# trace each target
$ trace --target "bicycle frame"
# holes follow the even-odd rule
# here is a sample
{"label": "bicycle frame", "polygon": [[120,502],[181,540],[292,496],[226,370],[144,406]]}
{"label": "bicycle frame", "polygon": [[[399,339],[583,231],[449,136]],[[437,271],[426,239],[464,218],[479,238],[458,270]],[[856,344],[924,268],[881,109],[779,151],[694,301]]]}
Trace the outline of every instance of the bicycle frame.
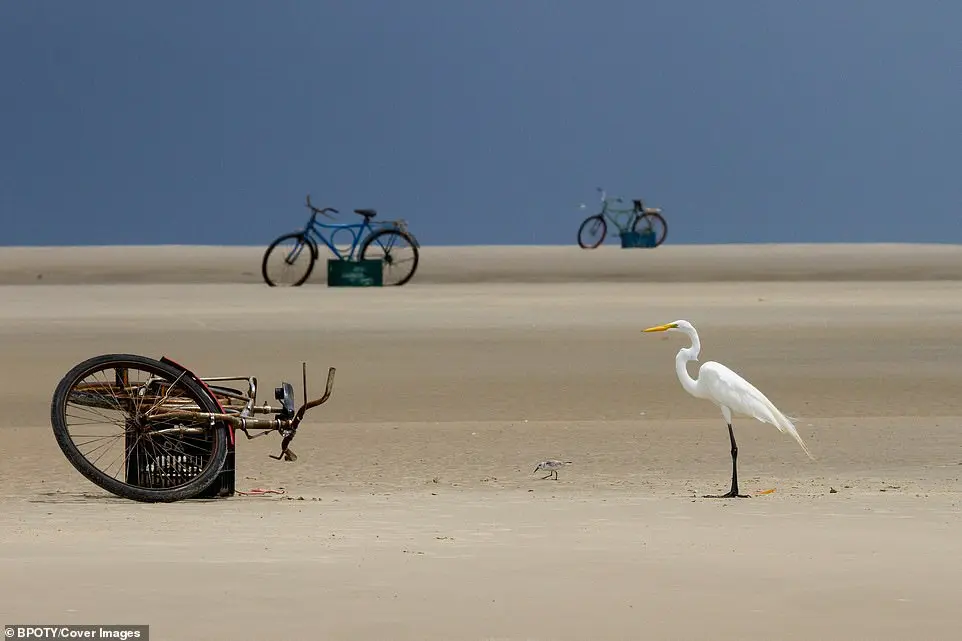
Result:
{"label": "bicycle frame", "polygon": [[[306,363],[302,363],[303,389],[304,401],[300,408],[294,411],[292,396],[282,401],[282,407],[274,407],[265,401],[261,406],[256,405],[257,378],[249,376],[224,376],[200,377],[172,360],[164,358],[163,360],[182,370],[183,374],[200,383],[213,397],[222,411],[214,413],[186,410],[171,402],[162,403],[158,410],[151,413],[151,419],[157,422],[174,419],[209,422],[222,421],[231,428],[231,441],[235,440],[233,430],[241,430],[249,440],[277,431],[282,436],[281,451],[279,456],[269,455],[276,460],[294,461],[297,457],[289,447],[307,410],[314,408],[326,402],[332,394],[335,368],[329,368],[325,392],[320,398],[308,401]],[[248,394],[236,394],[215,386],[213,390],[208,383],[242,381],[248,384]],[[194,428],[178,426],[153,430],[151,434],[203,434],[207,428]],[[280,389],[293,395],[293,389],[285,382]],[[275,418],[256,418],[255,414],[274,414]],[[232,405],[231,401],[244,402],[243,409]],[[252,436],[249,430],[262,430]]]}
{"label": "bicycle frame", "polygon": [[[407,228],[406,220],[382,220],[372,224],[369,218],[364,218],[363,222],[353,223],[325,223],[318,220],[316,215],[321,214],[329,217],[328,210],[339,214],[338,210],[329,207],[319,208],[313,206],[308,195],[306,205],[312,212],[302,232],[313,245],[314,253],[321,242],[340,260],[353,260],[356,252],[363,240],[375,232],[376,228],[394,228],[410,236],[415,246],[420,245]],[[332,240],[337,233],[344,230],[350,231],[352,238],[350,249],[345,255],[335,246]],[[290,261],[296,260],[301,248],[297,248]],[[327,236],[323,235],[326,229],[330,232]]]}
{"label": "bicycle frame", "polygon": [[[640,200],[634,200],[631,208],[621,209],[612,207],[610,203],[622,203],[625,201],[620,197],[616,197],[608,198],[606,191],[602,188],[597,188],[601,195],[601,199],[602,207],[599,213],[602,217],[608,220],[618,228],[620,234],[631,230],[638,217],[645,211]],[[623,216],[630,216],[625,224],[621,223]]]}
{"label": "bicycle frame", "polygon": [[[317,247],[322,242],[339,260],[352,260],[362,240],[375,230],[367,219],[358,223],[324,223],[316,220],[316,213],[313,213],[303,232]],[[344,230],[350,231],[352,239],[349,251],[344,255],[334,244],[332,240],[337,233]],[[328,236],[324,236],[324,230],[329,230]]]}

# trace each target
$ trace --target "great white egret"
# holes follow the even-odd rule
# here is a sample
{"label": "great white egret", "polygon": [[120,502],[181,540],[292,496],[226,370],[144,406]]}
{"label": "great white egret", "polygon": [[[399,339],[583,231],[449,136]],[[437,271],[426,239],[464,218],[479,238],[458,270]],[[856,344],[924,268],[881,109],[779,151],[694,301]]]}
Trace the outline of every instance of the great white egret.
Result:
{"label": "great white egret", "polygon": [[706,495],[705,498],[744,498],[748,496],[739,494],[737,476],[737,458],[738,450],[732,427],[732,412],[739,414],[773,425],[781,432],[791,434],[810,458],[814,459],[792,423],[767,397],[749,382],[727,367],[714,361],[708,361],[700,366],[698,379],[693,379],[687,371],[687,362],[697,361],[700,350],[700,341],[697,332],[690,322],[682,319],[671,323],[647,328],[642,332],[660,332],[665,331],[682,332],[690,338],[692,346],[680,349],[675,358],[677,376],[683,388],[694,397],[708,400],[719,407],[727,424],[731,445],[732,471],[731,490],[725,495]]}

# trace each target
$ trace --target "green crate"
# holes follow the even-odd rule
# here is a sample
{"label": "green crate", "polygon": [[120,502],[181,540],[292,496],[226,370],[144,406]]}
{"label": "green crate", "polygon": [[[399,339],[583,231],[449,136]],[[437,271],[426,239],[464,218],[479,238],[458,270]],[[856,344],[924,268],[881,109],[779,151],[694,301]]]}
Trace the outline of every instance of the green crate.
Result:
{"label": "green crate", "polygon": [[353,261],[349,260],[328,259],[328,276],[327,281],[329,287],[383,287],[383,264],[381,259],[369,259]]}
{"label": "green crate", "polygon": [[631,231],[629,232],[624,232],[620,234],[622,248],[652,248],[656,246],[656,237],[654,231],[637,232]]}

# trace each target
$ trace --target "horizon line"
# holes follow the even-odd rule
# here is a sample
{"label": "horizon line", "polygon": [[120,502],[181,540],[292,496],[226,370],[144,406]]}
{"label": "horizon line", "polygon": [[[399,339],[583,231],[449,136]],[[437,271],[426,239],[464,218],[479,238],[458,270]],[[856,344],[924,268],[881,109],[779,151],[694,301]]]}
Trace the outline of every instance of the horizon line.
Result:
{"label": "horizon line", "polygon": [[[679,243],[651,249],[658,249],[666,247],[773,246],[795,247],[800,246],[962,246],[962,242],[934,241],[797,241],[786,242],[772,241],[770,242],[723,242],[701,243]],[[256,248],[265,249],[270,243],[258,244],[177,243],[131,243],[73,244],[38,244],[34,245],[12,244],[0,244],[0,249],[51,249],[139,248],[185,247],[206,248],[232,248],[245,249]],[[421,243],[421,248],[540,248],[569,248],[582,249],[575,243],[479,243],[471,244],[449,243],[427,244]],[[595,249],[622,249],[620,244],[612,243]]]}

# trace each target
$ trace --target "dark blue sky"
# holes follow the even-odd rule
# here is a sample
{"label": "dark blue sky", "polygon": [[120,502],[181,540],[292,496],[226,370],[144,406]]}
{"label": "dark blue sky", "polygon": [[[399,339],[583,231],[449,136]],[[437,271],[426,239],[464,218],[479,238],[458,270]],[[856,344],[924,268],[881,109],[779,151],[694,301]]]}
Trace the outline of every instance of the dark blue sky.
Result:
{"label": "dark blue sky", "polygon": [[153,243],[262,245],[305,220],[304,196],[340,208],[375,207],[389,217],[406,217],[424,244],[572,244],[583,214],[579,202],[594,203],[596,186],[664,208],[670,227],[668,243],[878,241],[962,242],[962,170],[962,2],[926,0],[687,1],[521,0],[187,0],[152,2],[89,0],[4,0],[0,2],[0,208],[2,245]]}

